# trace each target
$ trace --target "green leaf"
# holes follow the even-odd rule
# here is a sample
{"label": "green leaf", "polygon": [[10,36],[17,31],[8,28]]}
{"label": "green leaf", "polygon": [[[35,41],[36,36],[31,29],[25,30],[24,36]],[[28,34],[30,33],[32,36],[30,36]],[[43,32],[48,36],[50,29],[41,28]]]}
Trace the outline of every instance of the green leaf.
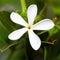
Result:
{"label": "green leaf", "polygon": [[47,47],[47,60],[60,60],[59,55],[60,57],[60,31],[58,31],[55,35],[54,33],[54,37],[53,35],[54,39],[56,39],[56,41],[54,45],[50,46]]}
{"label": "green leaf", "polygon": [[10,45],[10,40],[8,38],[9,33],[15,30],[16,30],[17,26],[17,25],[13,23],[10,19],[10,12],[2,11],[0,13],[0,50],[3,49],[7,48],[6,47]]}

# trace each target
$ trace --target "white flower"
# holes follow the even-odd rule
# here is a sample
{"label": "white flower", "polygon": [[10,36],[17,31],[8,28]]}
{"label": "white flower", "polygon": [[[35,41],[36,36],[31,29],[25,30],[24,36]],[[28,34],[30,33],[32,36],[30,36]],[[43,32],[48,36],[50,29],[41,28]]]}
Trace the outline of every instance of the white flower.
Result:
{"label": "white flower", "polygon": [[39,21],[39,22],[35,24],[33,23],[37,14],[37,7],[34,3],[33,5],[30,5],[27,10],[28,23],[18,14],[14,12],[11,13],[10,17],[13,22],[23,26],[25,27],[22,28],[14,31],[7,37],[11,40],[17,40],[22,37],[23,34],[28,31],[29,39],[31,46],[34,50],[38,50],[40,48],[41,44],[41,39],[32,31],[35,30],[48,30],[54,27],[54,25],[53,21],[49,19],[45,19],[41,21]]}

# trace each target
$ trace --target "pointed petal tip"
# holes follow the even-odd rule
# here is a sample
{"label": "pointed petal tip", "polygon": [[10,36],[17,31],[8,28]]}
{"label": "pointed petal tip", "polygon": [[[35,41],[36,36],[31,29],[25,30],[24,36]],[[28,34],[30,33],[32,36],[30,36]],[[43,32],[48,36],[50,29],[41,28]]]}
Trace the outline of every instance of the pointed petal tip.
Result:
{"label": "pointed petal tip", "polygon": [[8,39],[13,40],[11,41],[18,40],[13,38],[12,38],[10,34],[9,33]]}
{"label": "pointed petal tip", "polygon": [[39,47],[36,48],[32,48],[36,51],[39,50],[41,46],[41,45],[40,43]]}
{"label": "pointed petal tip", "polygon": [[16,12],[11,12],[11,14],[14,13]]}
{"label": "pointed petal tip", "polygon": [[15,12],[11,12],[10,17],[10,19],[12,15],[17,14]]}
{"label": "pointed petal tip", "polygon": [[39,45],[35,48],[32,48],[37,51],[38,50],[40,49],[41,45],[41,41],[40,39],[40,44],[37,44]]}
{"label": "pointed petal tip", "polygon": [[[51,25],[50,29],[51,29],[55,26],[54,22],[50,19],[45,19],[48,21],[49,20]],[[49,29],[48,28],[48,30],[49,30]]]}
{"label": "pointed petal tip", "polygon": [[38,6],[36,4],[33,4],[29,6],[36,7]]}

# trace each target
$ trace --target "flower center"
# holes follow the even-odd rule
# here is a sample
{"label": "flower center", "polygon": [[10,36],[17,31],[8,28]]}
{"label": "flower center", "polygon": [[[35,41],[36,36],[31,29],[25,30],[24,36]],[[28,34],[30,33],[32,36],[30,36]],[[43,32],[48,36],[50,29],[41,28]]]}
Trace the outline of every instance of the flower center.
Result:
{"label": "flower center", "polygon": [[27,28],[30,29],[31,29],[31,26],[29,24]]}
{"label": "flower center", "polygon": [[26,28],[31,29],[33,28],[33,25],[29,24],[26,26]]}

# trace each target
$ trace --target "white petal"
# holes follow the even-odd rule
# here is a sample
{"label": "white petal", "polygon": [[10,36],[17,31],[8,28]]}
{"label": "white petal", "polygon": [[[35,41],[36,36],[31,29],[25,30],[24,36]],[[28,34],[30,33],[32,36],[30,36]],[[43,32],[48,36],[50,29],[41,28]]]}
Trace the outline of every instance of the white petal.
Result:
{"label": "white petal", "polygon": [[33,5],[31,5],[28,7],[27,14],[29,24],[33,24],[33,22],[37,14],[37,7],[34,3]]}
{"label": "white petal", "polygon": [[54,27],[54,24],[52,20],[48,19],[45,19],[35,24],[33,29],[36,30],[48,30]]}
{"label": "white petal", "polygon": [[14,31],[10,34],[9,34],[8,38],[11,40],[16,40],[22,37],[22,35],[28,30],[25,28],[21,28],[23,29],[19,29]]}
{"label": "white petal", "polygon": [[29,30],[28,32],[29,36],[29,40],[31,45],[34,50],[38,50],[40,48],[41,44],[41,40],[40,39],[33,31]]}
{"label": "white petal", "polygon": [[12,12],[10,16],[11,20],[15,23],[19,24],[23,26],[26,26],[27,24],[22,17],[18,14],[14,12]]}

